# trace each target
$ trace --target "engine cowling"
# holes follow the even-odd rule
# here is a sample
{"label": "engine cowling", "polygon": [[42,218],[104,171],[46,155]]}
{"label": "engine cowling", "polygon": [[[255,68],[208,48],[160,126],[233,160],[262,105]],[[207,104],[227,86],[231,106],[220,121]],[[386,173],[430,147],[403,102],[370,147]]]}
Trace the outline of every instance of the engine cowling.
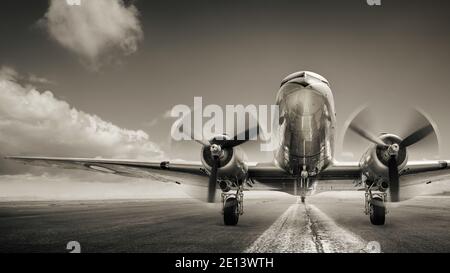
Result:
{"label": "engine cowling", "polygon": [[373,145],[365,152],[360,161],[361,168],[364,182],[369,186],[373,184],[378,187],[379,190],[386,191],[389,187],[389,182],[388,161],[393,152],[397,154],[397,168],[400,170],[406,166],[408,156],[406,148],[400,148],[401,138],[392,134],[384,134],[379,137],[387,144],[387,146]]}
{"label": "engine cowling", "polygon": [[[240,183],[245,180],[248,171],[248,167],[245,161],[245,155],[243,151],[238,147],[231,148],[222,148],[219,155],[219,167],[217,172],[219,180],[230,181],[234,183]],[[211,152],[211,146],[203,146],[201,152],[201,160],[207,172],[210,173],[212,169],[213,160],[213,156]]]}

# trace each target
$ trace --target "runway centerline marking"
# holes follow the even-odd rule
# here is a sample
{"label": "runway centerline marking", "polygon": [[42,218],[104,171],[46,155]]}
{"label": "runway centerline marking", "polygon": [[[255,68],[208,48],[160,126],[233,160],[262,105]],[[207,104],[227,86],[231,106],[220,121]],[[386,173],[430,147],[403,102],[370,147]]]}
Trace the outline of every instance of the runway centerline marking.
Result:
{"label": "runway centerline marking", "polygon": [[339,226],[329,217],[314,205],[310,204],[301,204],[297,203],[292,205],[257,239],[243,252],[252,253],[282,252],[280,253],[292,252],[296,253],[303,252],[324,252],[328,253],[335,252],[363,252],[368,243],[360,237],[353,233]]}

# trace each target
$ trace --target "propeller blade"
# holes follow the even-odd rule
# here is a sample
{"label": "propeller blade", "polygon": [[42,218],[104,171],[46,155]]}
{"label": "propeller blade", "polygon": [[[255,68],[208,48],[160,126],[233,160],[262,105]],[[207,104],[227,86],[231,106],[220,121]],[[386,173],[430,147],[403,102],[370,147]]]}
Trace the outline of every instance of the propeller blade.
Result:
{"label": "propeller blade", "polygon": [[429,124],[428,125],[417,130],[405,138],[403,140],[400,144],[401,147],[407,147],[412,145],[418,142],[426,137],[434,131],[433,125]]}
{"label": "propeller blade", "polygon": [[213,144],[217,144],[221,146],[223,148],[232,148],[236,146],[240,145],[250,140],[256,139],[256,138],[259,134],[260,128],[261,127],[257,126],[246,130],[245,131],[238,134],[234,137],[231,139],[226,139],[212,140]]}
{"label": "propeller blade", "polygon": [[[217,144],[224,148],[232,148],[245,143],[251,140],[256,140],[260,135],[263,137],[262,140],[264,140],[264,134],[263,130],[259,123],[259,121],[257,117],[251,113],[241,112],[240,115],[244,115],[245,119],[240,121],[245,123],[239,125],[244,125],[244,128],[232,137],[231,138],[217,139],[211,141],[211,144]],[[238,131],[240,128],[238,125]]]}
{"label": "propeller blade", "polygon": [[354,124],[350,124],[349,127],[351,130],[360,136],[378,145],[383,146],[387,146],[380,138],[367,131],[362,129]]}
{"label": "propeller blade", "polygon": [[389,188],[390,192],[390,196],[391,202],[398,202],[400,198],[399,197],[399,176],[397,160],[395,155],[392,155],[389,160],[388,163],[388,169],[390,185]]}
{"label": "propeller blade", "polygon": [[217,172],[220,164],[220,160],[218,156],[213,156],[213,161],[211,173],[209,177],[208,191],[207,202],[212,203],[215,201],[216,188],[217,184]]}

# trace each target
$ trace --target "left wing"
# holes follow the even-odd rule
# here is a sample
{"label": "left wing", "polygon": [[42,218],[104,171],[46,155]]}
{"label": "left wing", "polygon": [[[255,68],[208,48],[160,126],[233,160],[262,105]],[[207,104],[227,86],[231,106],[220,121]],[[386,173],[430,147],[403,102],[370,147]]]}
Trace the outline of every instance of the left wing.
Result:
{"label": "left wing", "polygon": [[[411,161],[399,172],[400,178],[400,186],[407,186],[415,184],[426,183],[448,179],[450,179],[450,160],[440,160],[438,161]],[[360,163],[354,162],[352,163],[335,163],[320,174],[317,178],[319,180],[361,180],[361,172],[359,164]]]}
{"label": "left wing", "polygon": [[418,184],[428,184],[439,181],[450,179],[450,160],[442,160],[438,161],[413,161],[408,163],[405,168],[401,170],[399,174],[401,178],[401,186],[406,186]]}
{"label": "left wing", "polygon": [[[361,181],[361,169],[358,162],[343,163],[336,162],[316,176],[314,180],[319,182],[316,187],[318,191],[361,189],[363,186],[356,182]],[[427,185],[436,182],[450,179],[450,160],[442,161],[410,161],[400,172],[400,186],[405,187],[422,184]],[[287,192],[292,192],[294,178],[283,170],[273,164],[257,164],[249,167],[249,176],[256,180],[275,189]]]}

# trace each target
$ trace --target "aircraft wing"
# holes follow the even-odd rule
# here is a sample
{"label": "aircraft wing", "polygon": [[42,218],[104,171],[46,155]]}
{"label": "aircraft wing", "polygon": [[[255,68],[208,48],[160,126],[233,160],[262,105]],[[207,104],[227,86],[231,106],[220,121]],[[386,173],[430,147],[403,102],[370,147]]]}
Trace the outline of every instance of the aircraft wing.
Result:
{"label": "aircraft wing", "polygon": [[74,158],[42,157],[32,157],[13,156],[5,158],[10,159],[27,164],[36,166],[57,167],[67,169],[72,169],[85,170],[120,175],[129,177],[144,178],[151,178],[163,182],[171,182],[180,185],[185,184],[193,186],[198,186],[207,187],[208,183],[208,176],[200,162],[180,163],[174,163],[167,161],[150,162],[142,161],[106,159]]}
{"label": "aircraft wing", "polygon": [[[153,179],[159,182],[166,182],[184,186],[184,191],[193,197],[201,200],[205,197],[203,193],[198,193],[196,189],[198,187],[208,188],[208,175],[201,162],[193,162],[147,161],[124,160],[110,159],[82,158],[39,157],[19,156],[9,156],[4,158],[17,161],[26,164],[35,166],[52,167],[56,167],[66,169],[71,169],[84,170],[119,175],[128,177],[143,178],[148,178]],[[248,184],[251,189],[256,190],[271,190],[266,186],[256,182]]]}
{"label": "aircraft wing", "polygon": [[418,184],[428,184],[439,181],[450,179],[450,160],[441,160],[439,161],[417,161],[409,162],[404,169],[400,171],[400,179],[401,186],[406,186]]}
{"label": "aircraft wing", "polygon": [[[127,160],[105,159],[41,157],[30,157],[14,156],[5,158],[31,165],[93,171],[140,178],[151,178],[158,181],[174,183],[181,185],[208,187],[208,175],[200,162],[177,162],[161,161],[155,162]],[[450,161],[421,161],[408,163],[400,173],[400,180],[401,186],[406,186],[420,184],[429,184],[435,181],[450,179]],[[289,192],[294,178],[288,174],[282,169],[272,163],[248,164],[249,177],[257,182],[248,185],[254,190],[277,190]],[[356,189],[353,182],[360,180],[361,176],[360,168],[357,162],[351,163],[335,163],[320,173],[315,180],[319,182],[318,187],[324,190]]]}
{"label": "aircraft wing", "polygon": [[[320,173],[315,179],[317,183],[316,192],[322,191],[351,190],[361,190],[363,186],[355,182],[361,181],[361,170],[359,164],[356,162],[343,163],[339,162],[332,165]],[[400,184],[401,188],[416,185],[428,185],[434,182],[446,180],[450,180],[450,160],[444,161],[415,161],[409,162],[403,170],[399,173],[400,177]],[[249,167],[249,175],[254,179],[274,189],[290,193],[293,189],[293,182],[294,178],[273,164],[267,163],[265,164],[257,164]]]}
{"label": "aircraft wing", "polygon": [[[399,172],[400,178],[400,186],[403,187],[420,184],[428,184],[439,181],[450,179],[450,160],[440,160],[438,161],[411,161]],[[355,162],[356,163],[336,163],[325,170],[321,174],[317,179],[320,180],[361,180],[361,173],[359,164]]]}

